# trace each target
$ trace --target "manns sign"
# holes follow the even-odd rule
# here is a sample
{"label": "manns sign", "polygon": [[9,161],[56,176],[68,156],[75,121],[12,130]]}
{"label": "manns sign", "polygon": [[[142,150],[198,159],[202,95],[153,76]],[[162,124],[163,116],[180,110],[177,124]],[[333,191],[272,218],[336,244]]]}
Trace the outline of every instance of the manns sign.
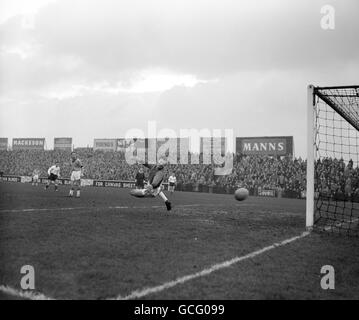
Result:
{"label": "manns sign", "polygon": [[278,156],[293,155],[293,136],[284,136],[282,137],[254,137],[236,138],[236,152],[243,155],[263,155]]}

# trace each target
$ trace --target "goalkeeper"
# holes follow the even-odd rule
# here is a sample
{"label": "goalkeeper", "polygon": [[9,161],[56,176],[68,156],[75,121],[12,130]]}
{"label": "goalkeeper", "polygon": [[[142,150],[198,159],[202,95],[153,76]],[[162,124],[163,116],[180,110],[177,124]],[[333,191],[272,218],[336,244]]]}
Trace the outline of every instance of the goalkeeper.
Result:
{"label": "goalkeeper", "polygon": [[153,197],[160,196],[165,203],[167,210],[170,211],[171,209],[171,204],[164,193],[162,183],[164,179],[165,173],[164,167],[167,161],[161,157],[157,165],[143,164],[145,166],[150,169],[147,183],[143,189],[137,189],[131,190],[130,195],[137,197]]}

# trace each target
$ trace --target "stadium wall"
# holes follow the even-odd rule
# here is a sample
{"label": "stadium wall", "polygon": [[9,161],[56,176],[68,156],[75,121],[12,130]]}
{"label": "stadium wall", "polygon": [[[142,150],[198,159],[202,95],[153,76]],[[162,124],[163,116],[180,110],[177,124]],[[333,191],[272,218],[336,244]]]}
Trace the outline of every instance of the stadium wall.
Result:
{"label": "stadium wall", "polygon": [[[199,184],[184,184],[178,183],[176,187],[176,191],[209,193],[224,194],[234,194],[236,188],[229,187],[201,185]],[[271,197],[269,198],[279,197],[288,198],[305,199],[305,192],[287,191],[281,191],[277,189],[249,188],[249,192],[250,196]],[[122,188],[127,188],[131,189],[135,188],[135,181],[127,180],[109,180],[87,179],[81,179],[81,185],[84,186],[103,187]],[[0,181],[9,182],[28,183],[32,183],[32,176],[26,176],[4,175],[0,177]],[[70,178],[59,178],[58,181],[59,185],[70,185],[71,183]],[[49,178],[45,177],[40,177],[39,182],[42,184],[46,184]],[[168,183],[163,183],[165,190],[168,190]]]}

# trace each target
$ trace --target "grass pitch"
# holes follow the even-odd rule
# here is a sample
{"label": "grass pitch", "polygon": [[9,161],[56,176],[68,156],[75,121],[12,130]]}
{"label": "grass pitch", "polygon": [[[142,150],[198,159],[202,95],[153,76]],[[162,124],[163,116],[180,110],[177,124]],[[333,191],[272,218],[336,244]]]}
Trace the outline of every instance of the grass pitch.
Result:
{"label": "grass pitch", "polygon": [[[288,244],[213,272],[167,288],[160,286],[182,277],[195,274],[212,266],[252,252],[301,234],[304,230],[305,220],[305,201],[301,200],[251,197],[240,203],[230,195],[176,192],[171,199],[173,210],[169,213],[160,199],[142,199],[130,197],[128,189],[103,188],[89,187],[83,189],[80,199],[67,197],[68,187],[60,185],[58,193],[52,189],[45,191],[42,186],[35,187],[28,184],[0,183],[0,284],[20,290],[21,275],[20,270],[23,265],[32,265],[35,270],[35,291],[55,299],[101,299],[126,297],[134,292],[149,288],[161,288],[142,296],[141,299],[359,299],[359,243],[357,238],[314,233]],[[323,265],[332,265],[335,269],[335,290],[323,290],[320,285],[321,276],[320,271]],[[5,293],[0,293],[0,299],[14,298]]]}

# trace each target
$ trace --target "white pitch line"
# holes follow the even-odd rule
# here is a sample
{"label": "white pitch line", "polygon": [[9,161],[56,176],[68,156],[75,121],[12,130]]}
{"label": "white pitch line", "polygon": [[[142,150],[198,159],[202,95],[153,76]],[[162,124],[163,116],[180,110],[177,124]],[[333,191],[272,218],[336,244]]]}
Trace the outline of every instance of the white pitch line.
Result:
{"label": "white pitch line", "polygon": [[249,259],[253,258],[263,253],[271,250],[288,244],[297,240],[306,237],[311,233],[306,231],[300,235],[285,240],[279,243],[275,243],[271,245],[243,256],[234,258],[230,260],[220,263],[213,265],[210,267],[196,273],[184,276],[157,286],[133,291],[133,292],[126,296],[118,295],[114,300],[127,300],[141,298],[147,296],[151,294],[158,293],[162,291],[176,286],[182,284],[191,280],[205,276],[222,269],[227,268],[239,262]]}
{"label": "white pitch line", "polygon": [[[145,288],[140,290],[136,290],[124,297],[120,295],[113,299],[107,299],[110,300],[127,300],[140,298],[154,293],[158,293],[162,291],[184,283],[194,279],[208,275],[214,272],[231,266],[237,263],[247,259],[253,258],[263,253],[271,250],[288,244],[302,238],[308,236],[311,232],[303,232],[301,235],[290,238],[283,241],[279,243],[275,243],[269,246],[240,257],[236,257],[230,260],[214,265],[199,272],[189,275],[178,278],[175,280],[167,282],[161,285],[149,288]],[[32,300],[57,300],[38,292],[17,290],[9,286],[0,285],[0,292],[13,296]]]}
{"label": "white pitch line", "polygon": [[[105,209],[136,209],[161,208],[165,207],[162,205],[155,205],[151,206],[119,206],[97,207],[93,206],[89,207],[70,207],[60,208],[56,207],[52,208],[37,208],[15,209],[0,209],[0,213],[18,213],[25,212],[48,211],[60,211],[83,210],[87,210],[94,209],[98,210]],[[183,205],[174,205],[173,208],[199,207],[218,207],[218,205],[214,204],[185,204]],[[243,207],[248,206],[250,205],[236,205],[236,207]]]}
{"label": "white pitch line", "polygon": [[[0,213],[16,213],[27,212],[48,211],[61,211],[82,210],[97,209],[95,210],[108,209],[137,209],[160,208],[164,208],[164,206],[162,205],[156,205],[152,206],[132,206],[134,207],[128,206],[120,206],[98,207],[79,207],[57,208],[38,208],[16,209],[6,209],[0,210]],[[200,204],[189,204],[187,205],[177,205],[173,207],[175,208],[196,207],[203,206]],[[205,206],[209,206],[207,205],[202,205]]]}
{"label": "white pitch line", "polygon": [[9,286],[0,285],[0,291],[6,294],[17,297],[22,298],[24,298],[32,300],[56,300],[49,297],[48,297],[41,293],[30,291],[23,291],[15,289]]}
{"label": "white pitch line", "polygon": [[27,212],[46,211],[68,211],[78,209],[84,209],[95,208],[93,207],[70,207],[68,208],[37,208],[19,209],[6,209],[0,210],[0,213],[10,213],[15,212],[13,213],[20,212]]}

